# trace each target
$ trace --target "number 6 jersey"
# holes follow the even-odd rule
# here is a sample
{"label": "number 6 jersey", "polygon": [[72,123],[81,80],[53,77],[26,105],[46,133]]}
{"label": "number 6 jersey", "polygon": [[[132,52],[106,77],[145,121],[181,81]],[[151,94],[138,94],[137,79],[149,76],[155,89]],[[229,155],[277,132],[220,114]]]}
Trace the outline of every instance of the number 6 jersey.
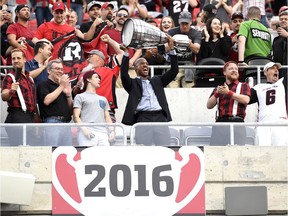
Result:
{"label": "number 6 jersey", "polygon": [[287,74],[286,77],[280,79],[276,82],[274,84],[268,83],[259,84],[251,88],[251,95],[249,104],[253,103],[258,102],[258,122],[273,121],[287,119],[287,107],[285,98],[287,97]]}

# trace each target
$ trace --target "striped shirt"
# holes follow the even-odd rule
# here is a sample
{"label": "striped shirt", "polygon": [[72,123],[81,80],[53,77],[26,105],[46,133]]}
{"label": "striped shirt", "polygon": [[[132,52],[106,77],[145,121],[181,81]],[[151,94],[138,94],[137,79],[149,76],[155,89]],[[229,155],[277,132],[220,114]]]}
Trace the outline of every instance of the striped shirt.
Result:
{"label": "striped shirt", "polygon": [[[21,72],[21,75],[18,80],[21,91],[28,111],[32,113],[36,112],[35,111],[36,93],[34,82],[30,76],[28,72],[25,72],[25,77]],[[9,113],[9,109],[21,109],[21,104],[17,94],[18,93],[14,93],[9,101],[7,101],[8,105],[8,111]],[[2,86],[2,90],[6,89],[10,90],[13,82],[11,77],[10,76],[6,76],[3,81]],[[14,71],[10,72],[15,76],[15,72]]]}
{"label": "striped shirt", "polygon": [[[220,118],[227,117],[232,117],[234,101],[230,96],[226,95],[220,95],[218,99],[219,99],[218,108],[218,114]],[[243,118],[244,119],[246,115],[246,110],[247,104],[237,103],[237,110],[236,115]],[[240,94],[249,96],[250,98],[250,87],[247,83],[243,82],[241,87]],[[239,81],[237,80],[229,85],[227,84],[229,88],[229,90],[233,91],[235,94],[237,86],[239,83]],[[211,97],[217,89],[218,88],[215,88],[210,96]]]}

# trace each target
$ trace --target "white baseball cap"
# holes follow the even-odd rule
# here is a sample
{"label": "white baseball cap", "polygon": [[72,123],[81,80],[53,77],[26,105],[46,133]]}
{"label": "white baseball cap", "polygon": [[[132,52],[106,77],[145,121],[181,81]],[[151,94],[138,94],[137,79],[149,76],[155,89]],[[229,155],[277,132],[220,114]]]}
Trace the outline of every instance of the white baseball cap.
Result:
{"label": "white baseball cap", "polygon": [[266,71],[276,65],[278,68],[278,69],[282,69],[280,68],[282,67],[280,63],[270,62],[265,65],[263,70]]}

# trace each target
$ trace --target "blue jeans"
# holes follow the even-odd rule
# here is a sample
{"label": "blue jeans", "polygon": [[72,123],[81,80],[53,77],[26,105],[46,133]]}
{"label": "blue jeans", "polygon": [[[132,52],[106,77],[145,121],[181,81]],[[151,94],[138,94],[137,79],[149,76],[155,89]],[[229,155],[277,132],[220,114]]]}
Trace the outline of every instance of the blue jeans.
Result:
{"label": "blue jeans", "polygon": [[[60,127],[54,126],[46,126],[44,130],[44,135],[45,145],[48,146],[72,146],[72,134],[70,126],[58,126]],[[43,122],[46,123],[64,123],[56,119],[47,117]]]}
{"label": "blue jeans", "polygon": [[74,3],[71,2],[70,4],[70,8],[74,10],[74,12],[75,10],[78,16],[78,20],[76,24],[80,26],[82,24],[83,18],[83,14],[84,16],[83,11],[83,6],[82,4],[78,4]]}
{"label": "blue jeans", "polygon": [[48,7],[36,7],[36,8],[35,12],[37,23],[38,28],[43,22],[44,24],[44,19],[47,22],[49,22],[52,18],[53,17]]}

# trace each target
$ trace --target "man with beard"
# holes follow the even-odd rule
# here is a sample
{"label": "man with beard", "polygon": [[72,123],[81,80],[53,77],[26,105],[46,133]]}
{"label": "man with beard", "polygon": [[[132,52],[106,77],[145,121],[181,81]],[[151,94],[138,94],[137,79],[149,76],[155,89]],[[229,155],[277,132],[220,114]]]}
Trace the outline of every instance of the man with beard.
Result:
{"label": "man with beard", "polygon": [[95,38],[99,33],[101,30],[105,25],[106,24],[102,22],[101,15],[101,6],[99,2],[95,1],[91,1],[87,6],[87,11],[91,21],[84,23],[81,24],[80,29],[82,33],[86,34]]}
{"label": "man with beard", "polygon": [[66,11],[65,5],[61,2],[55,2],[53,6],[53,19],[52,21],[41,24],[37,30],[32,41],[33,41],[34,44],[41,39],[46,38],[47,40],[51,42],[55,39],[72,32],[75,30],[75,34],[80,38],[89,40],[90,38],[83,34],[80,30],[75,28],[71,26],[67,23],[65,21],[66,14],[65,9]]}
{"label": "man with beard", "polygon": [[107,20],[112,21],[113,15],[113,11],[114,7],[113,4],[107,2],[105,3],[101,6],[101,14],[102,20],[106,21]]}
{"label": "man with beard", "polygon": [[15,23],[10,25],[9,26],[7,30],[7,38],[10,45],[14,48],[25,49],[27,48],[25,44],[24,43],[25,40],[32,40],[33,36],[33,32],[28,28],[28,22],[30,18],[30,7],[29,9],[28,5],[25,5],[21,4],[23,5],[18,5],[15,10],[16,17],[15,18]]}
{"label": "man with beard", "polygon": [[[129,17],[129,13],[127,9],[125,8],[121,8],[117,11],[116,16],[116,24],[115,28],[110,29],[105,32],[112,39],[120,44],[122,43],[121,33],[122,33],[123,26],[125,22]],[[128,49],[130,58],[129,62],[129,66],[132,66],[135,60],[141,56],[141,49],[136,49],[136,53],[134,49],[130,49],[131,48]],[[116,54],[116,52],[111,45],[108,44],[107,48],[107,52],[109,56]]]}
{"label": "man with beard", "polygon": [[[1,95],[3,101],[7,101],[8,107],[8,114],[5,123],[34,123],[35,106],[36,96],[36,92],[34,83],[28,72],[24,71],[24,65],[26,61],[26,57],[23,51],[19,49],[13,49],[11,53],[13,69],[4,79],[2,84],[2,88]],[[10,145],[17,146],[23,144],[23,131],[22,127],[6,127],[6,131],[8,135],[9,139]],[[32,146],[35,136],[35,135],[27,127],[27,143]]]}
{"label": "man with beard", "polygon": [[[217,111],[216,122],[243,122],[246,115],[246,107],[249,102],[250,98],[250,86],[246,83],[242,83],[238,81],[239,75],[237,63],[232,61],[230,61],[225,64],[223,68],[223,72],[226,78],[226,82],[222,86],[218,86],[214,89],[207,102],[207,108],[210,109],[214,108],[217,104]],[[230,126],[213,126],[211,138],[210,145],[225,145],[230,144]],[[244,145],[246,140],[246,131],[245,126],[238,126],[234,128],[234,140],[235,144]]]}

